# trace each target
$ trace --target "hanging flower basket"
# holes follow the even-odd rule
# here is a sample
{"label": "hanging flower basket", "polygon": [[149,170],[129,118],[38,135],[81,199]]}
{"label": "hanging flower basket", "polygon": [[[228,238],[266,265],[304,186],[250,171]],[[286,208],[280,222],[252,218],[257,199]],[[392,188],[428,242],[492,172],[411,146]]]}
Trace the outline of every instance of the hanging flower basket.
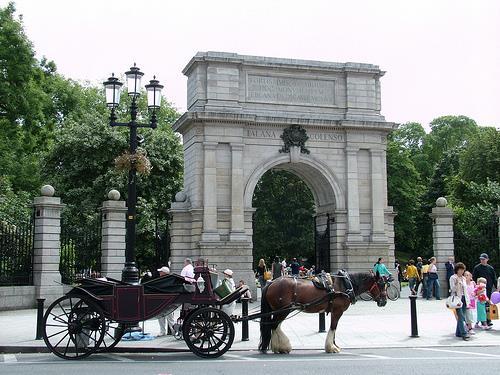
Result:
{"label": "hanging flower basket", "polygon": [[146,151],[142,149],[137,149],[136,154],[131,154],[128,150],[114,159],[115,167],[120,171],[127,172],[131,170],[134,165],[136,170],[140,174],[145,175],[149,175],[151,171],[152,167],[151,163],[146,154]]}

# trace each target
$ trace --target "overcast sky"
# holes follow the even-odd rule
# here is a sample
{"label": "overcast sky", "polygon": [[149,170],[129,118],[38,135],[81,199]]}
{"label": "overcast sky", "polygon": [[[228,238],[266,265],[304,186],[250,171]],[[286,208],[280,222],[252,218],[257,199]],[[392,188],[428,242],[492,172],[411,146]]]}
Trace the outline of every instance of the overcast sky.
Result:
{"label": "overcast sky", "polygon": [[[164,94],[182,113],[186,107],[186,77],[180,72],[197,51],[222,51],[242,54],[341,62],[364,62],[378,65],[387,73],[382,79],[382,112],[388,121],[400,122],[417,121],[427,127],[432,118],[448,114],[469,116],[480,124],[500,127],[500,1],[462,0],[369,0],[363,1],[339,0],[243,0],[144,0],[140,1],[118,0],[16,0],[18,13],[23,15],[25,29],[39,57],[43,55],[56,62],[60,72],[69,78],[100,83],[112,73],[123,73],[136,61],[148,81],[154,73],[165,86]],[[0,0],[3,7],[8,1]]]}

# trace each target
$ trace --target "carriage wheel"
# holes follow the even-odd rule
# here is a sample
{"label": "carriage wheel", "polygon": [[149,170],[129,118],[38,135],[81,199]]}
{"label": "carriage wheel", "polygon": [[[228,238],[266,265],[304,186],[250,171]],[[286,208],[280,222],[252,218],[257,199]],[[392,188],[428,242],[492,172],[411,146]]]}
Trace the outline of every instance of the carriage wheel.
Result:
{"label": "carriage wheel", "polygon": [[52,303],[46,311],[43,322],[44,326],[43,338],[48,348],[56,355],[64,359],[80,359],[88,356],[97,350],[104,337],[106,324],[104,315],[101,308],[89,299],[81,296],[63,296]]}
{"label": "carriage wheel", "polygon": [[227,314],[219,309],[208,307],[199,309],[190,314],[185,320],[183,326],[183,337],[190,350],[195,354],[201,357],[208,358],[215,358],[224,354],[231,346],[234,340],[235,332],[233,323]]}
{"label": "carriage wheel", "polygon": [[116,321],[110,320],[106,318],[105,330],[103,340],[100,346],[96,351],[99,352],[105,352],[109,351],[117,345],[120,341],[124,333],[124,326]]}
{"label": "carriage wheel", "polygon": [[372,295],[368,292],[364,292],[359,295],[359,299],[363,300],[364,301],[371,301],[373,299]]}

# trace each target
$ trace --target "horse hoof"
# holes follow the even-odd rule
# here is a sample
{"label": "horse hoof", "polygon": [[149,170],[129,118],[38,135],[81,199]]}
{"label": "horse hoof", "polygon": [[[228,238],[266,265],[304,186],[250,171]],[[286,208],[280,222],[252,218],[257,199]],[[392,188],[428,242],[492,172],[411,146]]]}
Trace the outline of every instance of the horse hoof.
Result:
{"label": "horse hoof", "polygon": [[340,353],[341,349],[340,348],[336,346],[331,346],[333,347],[327,348],[326,347],[325,352],[328,353]]}
{"label": "horse hoof", "polygon": [[267,352],[267,349],[262,349],[258,351],[262,354],[267,354],[268,350]]}

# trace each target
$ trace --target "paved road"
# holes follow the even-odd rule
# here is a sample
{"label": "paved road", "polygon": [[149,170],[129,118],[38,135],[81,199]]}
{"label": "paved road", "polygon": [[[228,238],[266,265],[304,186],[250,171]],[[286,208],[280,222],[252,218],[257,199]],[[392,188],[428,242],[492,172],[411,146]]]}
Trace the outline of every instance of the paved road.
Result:
{"label": "paved road", "polygon": [[113,375],[117,374],[166,375],[187,375],[236,374],[240,375],[289,374],[313,373],[318,374],[374,375],[378,374],[455,375],[460,372],[471,373],[496,374],[500,372],[500,347],[452,347],[426,348],[356,349],[343,351],[341,354],[329,355],[317,350],[295,350],[289,355],[262,355],[254,351],[231,351],[219,359],[207,360],[199,358],[190,353],[150,354],[103,354],[78,361],[66,361],[58,358],[51,354],[8,354],[0,355],[0,373],[12,375],[23,374],[60,374],[69,375],[94,374]]}

